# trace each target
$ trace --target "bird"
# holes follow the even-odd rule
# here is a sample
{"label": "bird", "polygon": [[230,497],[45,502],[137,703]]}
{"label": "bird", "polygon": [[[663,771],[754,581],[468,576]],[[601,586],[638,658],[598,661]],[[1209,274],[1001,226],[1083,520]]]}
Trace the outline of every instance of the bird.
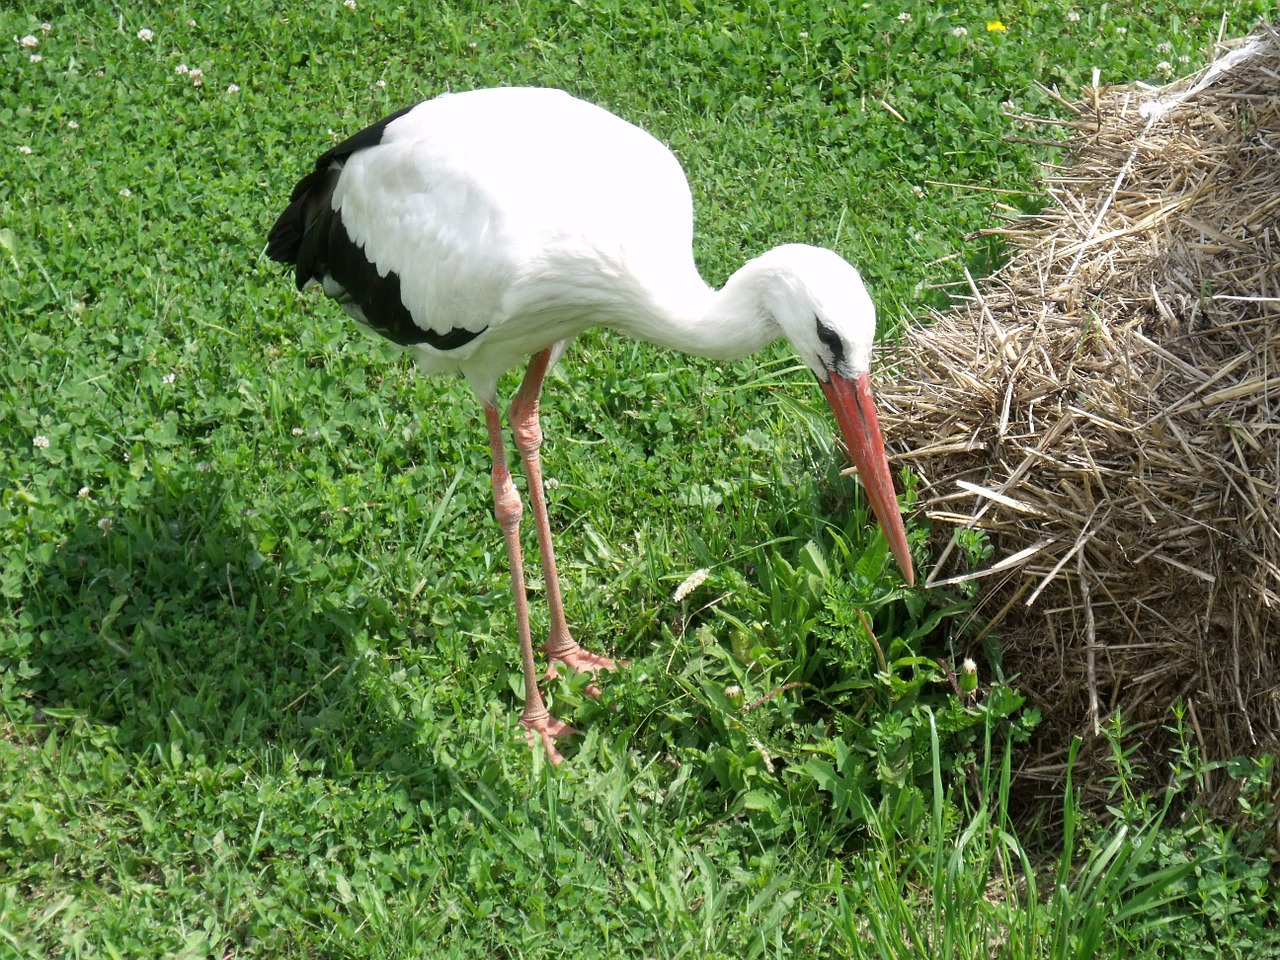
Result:
{"label": "bird", "polygon": [[267,258],[293,267],[298,291],[317,283],[353,320],[410,352],[422,373],[462,375],[483,411],[492,458],[494,509],[508,555],[525,695],[519,726],[534,750],[541,744],[552,764],[562,762],[557,741],[577,731],[551,714],[539,689],[519,532],[524,507],[508,467],[498,395],[499,378],[524,362],[527,368],[506,412],[516,450],[523,462],[545,584],[550,629],[542,648],[553,676],[557,664],[596,675],[620,665],[579,645],[567,626],[542,478],[539,402],[547,373],[577,334],[598,326],[662,347],[729,362],[785,337],[818,380],[904,581],[915,584],[911,558],[870,387],[870,362],[876,322],[875,306],[856,268],[833,250],[786,242],[752,258],[716,291],[702,279],[693,256],[693,196],[679,160],[659,139],[602,107],[550,88],[498,87],[445,93],[397,111],[323,152],[297,184],[268,235]]}

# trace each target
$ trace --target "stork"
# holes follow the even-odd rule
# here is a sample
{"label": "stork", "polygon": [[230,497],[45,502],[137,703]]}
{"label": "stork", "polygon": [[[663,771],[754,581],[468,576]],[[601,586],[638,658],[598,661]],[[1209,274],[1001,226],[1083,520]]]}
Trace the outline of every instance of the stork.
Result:
{"label": "stork", "polygon": [[550,714],[538,687],[519,533],[523,507],[507,466],[497,388],[500,375],[524,361],[529,365],[507,411],[516,449],[523,461],[545,580],[550,633],[542,649],[550,663],[590,672],[614,669],[614,661],[581,648],[566,624],[541,474],[539,400],[546,374],[575,335],[595,325],[658,345],[725,361],[741,358],[785,336],[820,383],[902,575],[912,585],[913,569],[868,381],[876,311],[857,270],[833,251],[801,244],[781,245],[745,263],[718,292],[702,281],[692,256],[693,214],[690,190],[678,160],[657,138],[601,108],[552,89],[496,88],[439,96],[396,112],[324,152],[292,191],[288,205],[269,233],[267,257],[295,267],[298,290],[316,283],[357,322],[409,350],[424,373],[465,376],[483,408],[492,456],[492,489],[510,565],[525,693],[520,724],[532,746],[541,743],[552,763],[562,760],[555,741],[574,730]]}

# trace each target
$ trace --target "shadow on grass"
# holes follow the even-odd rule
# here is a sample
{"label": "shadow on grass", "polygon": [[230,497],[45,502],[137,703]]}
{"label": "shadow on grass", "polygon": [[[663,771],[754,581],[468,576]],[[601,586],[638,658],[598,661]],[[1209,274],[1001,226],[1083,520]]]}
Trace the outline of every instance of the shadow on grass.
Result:
{"label": "shadow on grass", "polygon": [[28,683],[35,705],[51,724],[66,711],[112,729],[117,746],[126,753],[166,752],[176,742],[188,753],[243,755],[278,748],[348,768],[380,769],[385,761],[433,779],[431,756],[422,747],[420,725],[393,702],[394,690],[380,695],[377,658],[367,654],[367,637],[404,631],[385,602],[363,598],[355,584],[339,584],[311,561],[281,547],[267,558],[258,553],[255,532],[273,524],[274,518],[255,517],[234,507],[223,482],[194,473],[156,486],[156,492],[129,511],[75,528],[52,561],[32,574],[23,609],[34,637],[30,660],[36,674]]}

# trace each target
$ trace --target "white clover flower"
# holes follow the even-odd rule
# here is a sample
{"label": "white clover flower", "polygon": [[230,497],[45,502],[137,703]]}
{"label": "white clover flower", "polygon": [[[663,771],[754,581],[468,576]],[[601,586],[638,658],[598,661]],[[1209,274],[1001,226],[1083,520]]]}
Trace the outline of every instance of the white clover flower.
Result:
{"label": "white clover flower", "polygon": [[75,130],[79,129],[79,125],[77,121],[73,120],[69,120],[67,124],[67,128],[71,130]]}
{"label": "white clover flower", "polygon": [[915,197],[919,198],[923,197],[925,192],[922,186],[917,185],[912,187],[912,192]]}
{"label": "white clover flower", "polygon": [[38,63],[42,61],[43,57],[39,54],[31,54],[30,57],[30,63]]}
{"label": "white clover flower", "polygon": [[386,82],[384,79],[380,79],[375,82],[375,86],[379,88],[386,88]]}
{"label": "white clover flower", "polygon": [[118,195],[123,198],[128,198],[132,196],[132,192],[128,187],[124,187],[118,191]]}
{"label": "white clover flower", "polygon": [[33,446],[40,449],[46,449],[50,446],[50,442],[47,436],[42,435],[38,435],[33,438]]}
{"label": "white clover flower", "polygon": [[162,384],[171,385],[176,381],[177,373],[172,371],[163,377],[162,378]]}
{"label": "white clover flower", "polygon": [[1158,72],[1167,77],[1173,73],[1173,66],[1167,61],[1162,61],[1157,64],[1156,68]]}
{"label": "white clover flower", "polygon": [[678,603],[684,600],[705,581],[710,571],[706,568],[699,568],[687,577],[677,588],[673,596],[673,600]]}
{"label": "white clover flower", "polygon": [[213,465],[207,461],[200,461],[195,466],[196,471],[202,473],[206,473],[211,471]]}
{"label": "white clover flower", "polygon": [[958,26],[954,28],[951,31],[954,37],[962,38],[968,36],[968,31],[966,27],[962,26]]}
{"label": "white clover flower", "polygon": [[1074,23],[1079,22],[1081,18],[1080,14],[1076,11],[1073,10],[1068,12],[1066,16],[1068,21]]}
{"label": "white clover flower", "polygon": [[304,428],[296,426],[292,428],[291,432],[293,436],[302,436],[305,432]]}
{"label": "white clover flower", "polygon": [[1162,42],[1156,45],[1156,53],[1167,54],[1172,51],[1172,45],[1168,42]]}
{"label": "white clover flower", "polygon": [[52,25],[48,22],[43,22],[38,26],[46,36],[50,34],[52,30]]}
{"label": "white clover flower", "polygon": [[193,28],[197,26],[197,21],[194,19],[187,19],[187,25]]}
{"label": "white clover flower", "polygon": [[241,89],[239,85],[235,83],[232,83],[228,85],[226,92],[229,94],[234,94],[240,92]]}
{"label": "white clover flower", "polygon": [[39,39],[33,35],[28,34],[28,35],[23,36],[19,42],[25,48],[33,48],[39,45]]}
{"label": "white clover flower", "polygon": [[896,18],[901,22],[911,22],[913,18],[911,13],[906,12],[900,12]]}
{"label": "white clover flower", "polygon": [[1120,35],[1127,35],[1127,27],[1121,26],[1116,28],[1116,32]]}
{"label": "white clover flower", "polygon": [[175,66],[174,71],[176,75],[185,75],[189,73],[189,67],[184,63],[180,63]]}
{"label": "white clover flower", "polygon": [[1177,58],[1179,63],[1184,65],[1189,63],[1190,59],[1189,55],[1181,55]]}
{"label": "white clover flower", "polygon": [[809,39],[809,33],[806,31],[801,31],[798,35],[800,40],[805,40]]}
{"label": "white clover flower", "polygon": [[357,8],[357,4],[356,0],[344,0],[344,6],[348,9],[353,11]]}
{"label": "white clover flower", "polygon": [[17,149],[20,154],[26,155],[30,155],[32,152],[32,148],[27,145],[20,145]]}
{"label": "white clover flower", "polygon": [[104,536],[108,534],[112,529],[114,525],[113,519],[109,517],[103,517],[98,521],[97,526]]}
{"label": "white clover flower", "polygon": [[86,486],[82,486],[79,490],[77,495],[79,499],[89,499],[92,495],[92,491],[90,487]]}
{"label": "white clover flower", "polygon": [[137,33],[137,38],[145,42],[151,42],[154,38],[154,32],[147,28],[142,28]]}

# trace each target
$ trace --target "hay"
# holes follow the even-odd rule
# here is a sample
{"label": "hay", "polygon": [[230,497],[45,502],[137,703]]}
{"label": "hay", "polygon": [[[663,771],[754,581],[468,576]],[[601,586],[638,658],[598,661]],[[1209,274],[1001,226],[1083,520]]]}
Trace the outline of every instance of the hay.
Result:
{"label": "hay", "polygon": [[[1160,89],[1143,86],[1094,90],[1073,111],[1066,163],[1049,169],[1049,209],[1003,226],[1013,259],[954,309],[911,328],[881,361],[901,371],[877,390],[895,459],[920,475],[920,506],[947,539],[928,578],[935,585],[980,579],[980,612],[1003,643],[1004,666],[1047,717],[1022,773],[1053,793],[1074,733],[1091,742],[1118,710],[1150,772],[1163,777],[1174,702],[1186,704],[1188,735],[1207,760],[1275,751],[1280,743],[1280,289],[1280,32],[1266,26],[1196,76]],[[995,549],[986,567],[969,570],[948,526],[986,530]],[[1208,784],[1209,799],[1226,800],[1230,785],[1225,777]]]}

